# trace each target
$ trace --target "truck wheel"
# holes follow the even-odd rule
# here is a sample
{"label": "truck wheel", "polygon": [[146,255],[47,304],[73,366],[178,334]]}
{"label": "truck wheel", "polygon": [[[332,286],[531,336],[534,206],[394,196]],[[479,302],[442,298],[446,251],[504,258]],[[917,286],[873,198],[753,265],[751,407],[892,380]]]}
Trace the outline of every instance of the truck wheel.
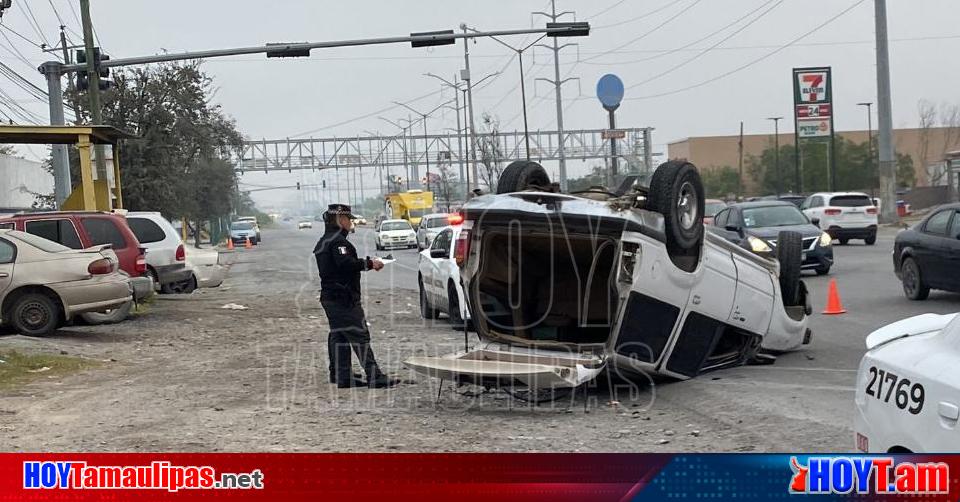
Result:
{"label": "truck wheel", "polygon": [[451,324],[456,327],[463,326],[464,320],[461,314],[460,309],[458,296],[456,288],[453,282],[450,282],[448,286],[448,313]]}
{"label": "truck wheel", "polygon": [[695,166],[686,161],[670,161],[660,165],[653,174],[648,192],[648,208],[664,215],[667,245],[671,251],[684,253],[695,250],[700,244],[703,238],[704,192],[703,184]]}
{"label": "truck wheel", "polygon": [[793,306],[800,305],[801,300],[800,287],[800,280],[802,256],[802,236],[797,232],[785,231],[779,233],[776,252],[780,267],[779,282],[784,306]]}
{"label": "truck wheel", "polygon": [[8,322],[17,332],[27,336],[45,336],[54,333],[60,324],[61,316],[60,306],[51,297],[41,293],[26,293],[15,299],[10,307]]}
{"label": "truck wheel", "polygon": [[550,186],[550,181],[549,176],[542,166],[535,162],[523,160],[519,160],[511,163],[504,169],[497,183],[497,194],[511,193],[523,191],[532,188],[546,188]]}
{"label": "truck wheel", "polygon": [[91,312],[85,313],[80,316],[85,322],[91,325],[109,324],[113,324],[121,322],[127,319],[133,306],[134,301],[129,301],[119,306],[105,312]]}

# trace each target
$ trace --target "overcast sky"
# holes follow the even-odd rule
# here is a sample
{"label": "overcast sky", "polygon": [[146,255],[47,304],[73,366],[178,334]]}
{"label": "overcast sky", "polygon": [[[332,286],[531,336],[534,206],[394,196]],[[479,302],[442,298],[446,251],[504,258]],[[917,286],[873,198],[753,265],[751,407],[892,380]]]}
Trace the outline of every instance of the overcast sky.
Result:
{"label": "overcast sky", "polygon": [[[666,143],[689,136],[735,134],[742,119],[747,133],[766,133],[772,126],[764,117],[778,115],[789,117],[781,125],[792,132],[791,67],[828,65],[834,68],[834,108],[838,130],[866,128],[866,115],[855,103],[876,100],[873,1],[841,0],[557,0],[557,10],[575,10],[577,20],[590,20],[593,33],[561,53],[561,75],[581,78],[564,86],[566,128],[604,128],[606,115],[594,97],[596,80],[605,73],[618,73],[628,89],[617,119],[622,127],[653,126],[656,150],[666,152]],[[93,20],[103,48],[113,57],[252,45],[283,41],[316,41],[405,35],[410,32],[455,29],[463,22],[483,30],[541,27],[545,20],[529,12],[550,9],[547,1],[366,0],[362,1],[264,0],[93,0]],[[437,92],[412,104],[427,110],[452,97],[422,73],[432,72],[451,77],[463,64],[462,45],[417,49],[402,44],[313,51],[310,59],[267,60],[262,56],[244,56],[206,61],[205,66],[219,88],[215,99],[237,120],[241,131],[251,138],[358,135],[367,129],[393,134],[396,128],[376,118],[376,112],[393,118],[406,117],[406,110],[390,104]],[[960,0],[888,0],[895,128],[917,124],[917,100],[959,103]],[[475,94],[476,113],[489,112],[500,118],[503,130],[522,129],[517,63],[509,50],[487,39],[471,45],[474,78],[502,70],[504,74]],[[78,0],[14,0],[14,7],[3,16],[2,23],[35,43],[42,41],[30,18],[31,10],[44,37],[54,43],[59,23],[54,6],[76,42],[80,28],[71,7]],[[525,56],[531,129],[554,129],[557,117],[551,88],[534,78],[553,76],[552,54],[534,48],[532,57]],[[34,68],[46,58],[39,48],[0,27],[0,59],[42,88],[46,85]],[[0,88],[45,121],[46,107],[0,76]],[[273,175],[248,182],[283,184],[284,177]],[[433,125],[450,127],[456,119],[450,111]],[[276,201],[284,195],[270,192],[264,201]],[[29,62],[22,61],[11,50],[11,43]],[[587,167],[577,162],[570,166],[574,173]],[[846,9],[851,10],[823,26],[818,27]],[[525,37],[512,39],[519,46]]]}

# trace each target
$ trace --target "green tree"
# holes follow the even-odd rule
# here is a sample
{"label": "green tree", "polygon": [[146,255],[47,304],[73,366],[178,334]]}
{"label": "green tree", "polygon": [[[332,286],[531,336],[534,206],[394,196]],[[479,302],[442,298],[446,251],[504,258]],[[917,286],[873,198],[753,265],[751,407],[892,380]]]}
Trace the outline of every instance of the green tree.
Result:
{"label": "green tree", "polygon": [[[104,123],[135,134],[137,138],[123,141],[120,151],[120,159],[124,201],[127,209],[159,211],[169,217],[184,217],[202,219],[226,216],[235,207],[237,199],[235,174],[227,159],[242,146],[242,138],[233,120],[224,114],[220,107],[211,102],[214,91],[211,79],[201,69],[199,60],[185,63],[169,63],[121,71],[114,74],[114,88],[102,94]],[[73,179],[79,180],[78,158],[74,152],[71,156],[71,170],[75,173]],[[86,103],[86,96],[76,96],[77,102]]]}
{"label": "green tree", "polygon": [[[836,190],[872,190],[878,186],[878,163],[876,158],[877,146],[875,141],[872,150],[867,142],[855,143],[838,136],[835,140]],[[758,186],[759,195],[776,193],[778,186],[782,193],[797,192],[795,185],[796,148],[792,145],[781,145],[780,150],[780,171],[778,176],[775,158],[775,149],[770,145],[759,155],[751,155],[746,158],[746,170]],[[802,175],[803,192],[825,191],[830,189],[830,143],[826,141],[805,141],[802,145],[800,160],[800,168]],[[916,183],[913,162],[911,156],[897,152],[898,183],[902,186],[911,186]]]}
{"label": "green tree", "polygon": [[729,194],[736,194],[740,185],[740,177],[737,169],[731,166],[722,166],[724,167],[710,169],[701,171],[701,176],[707,197],[716,198],[724,198]]}

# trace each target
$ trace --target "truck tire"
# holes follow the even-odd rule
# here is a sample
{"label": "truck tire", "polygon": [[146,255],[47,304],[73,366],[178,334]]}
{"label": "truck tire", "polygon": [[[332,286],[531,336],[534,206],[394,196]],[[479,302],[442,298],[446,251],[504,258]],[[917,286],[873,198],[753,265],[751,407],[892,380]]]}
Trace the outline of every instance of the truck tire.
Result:
{"label": "truck tire", "polygon": [[695,251],[702,242],[704,230],[703,220],[704,210],[704,188],[697,169],[693,164],[683,161],[669,161],[660,165],[653,174],[649,188],[647,207],[663,215],[665,224],[666,243],[669,250],[674,253],[689,253]]}
{"label": "truck tire", "polygon": [[550,186],[550,181],[549,176],[543,167],[535,162],[523,160],[519,160],[511,163],[504,169],[497,183],[497,194],[511,193],[523,191],[532,188],[546,188]]}
{"label": "truck tire", "polygon": [[776,253],[780,266],[779,281],[784,307],[801,305],[800,280],[802,257],[802,237],[800,233],[789,231],[779,232]]}

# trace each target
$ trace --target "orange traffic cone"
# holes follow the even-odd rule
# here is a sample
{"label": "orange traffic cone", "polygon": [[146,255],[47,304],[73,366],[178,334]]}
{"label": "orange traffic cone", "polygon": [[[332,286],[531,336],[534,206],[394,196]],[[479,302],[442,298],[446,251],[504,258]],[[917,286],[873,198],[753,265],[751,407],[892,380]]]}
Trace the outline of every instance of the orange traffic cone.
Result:
{"label": "orange traffic cone", "polygon": [[836,282],[836,279],[831,279],[828,288],[828,297],[826,307],[822,314],[830,315],[847,313],[843,306],[842,306]]}
{"label": "orange traffic cone", "polygon": [[231,250],[231,251],[235,249],[233,242],[231,237],[228,236],[227,245],[227,250]]}
{"label": "orange traffic cone", "polygon": [[246,237],[244,247],[247,249],[251,249],[252,247],[252,245],[249,237]]}

